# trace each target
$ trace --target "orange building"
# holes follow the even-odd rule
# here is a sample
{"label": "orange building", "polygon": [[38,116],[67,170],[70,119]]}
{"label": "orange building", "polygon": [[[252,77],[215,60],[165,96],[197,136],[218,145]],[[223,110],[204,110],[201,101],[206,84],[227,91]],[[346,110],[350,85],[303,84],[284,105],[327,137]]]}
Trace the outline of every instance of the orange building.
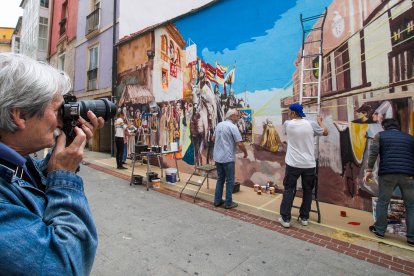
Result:
{"label": "orange building", "polygon": [[11,39],[14,29],[15,28],[4,27],[0,27],[0,52],[11,52]]}

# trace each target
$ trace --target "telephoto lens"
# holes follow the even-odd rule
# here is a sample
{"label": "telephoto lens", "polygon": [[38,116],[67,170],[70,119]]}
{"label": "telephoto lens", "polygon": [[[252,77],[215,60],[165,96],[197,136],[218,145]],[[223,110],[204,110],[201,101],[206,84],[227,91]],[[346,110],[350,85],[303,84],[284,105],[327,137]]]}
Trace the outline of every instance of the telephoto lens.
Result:
{"label": "telephoto lens", "polygon": [[88,120],[87,113],[90,109],[97,117],[102,117],[106,121],[107,121],[115,116],[117,111],[116,105],[112,102],[107,99],[102,98],[104,99],[94,100],[85,100],[79,101],[79,115],[85,119],[86,120]]}

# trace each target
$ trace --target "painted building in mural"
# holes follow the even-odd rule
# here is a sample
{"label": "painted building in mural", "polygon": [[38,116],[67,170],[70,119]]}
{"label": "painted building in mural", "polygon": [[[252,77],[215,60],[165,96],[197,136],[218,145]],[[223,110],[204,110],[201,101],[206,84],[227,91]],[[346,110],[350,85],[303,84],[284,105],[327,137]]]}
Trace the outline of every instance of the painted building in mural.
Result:
{"label": "painted building in mural", "polygon": [[[250,133],[246,138],[249,156],[246,160],[238,154],[236,160],[236,180],[248,186],[274,181],[281,188],[284,175],[286,140],[282,127],[288,105],[299,100],[302,36],[300,15],[309,16],[323,13],[327,6],[327,14],[323,31],[322,114],[330,130],[330,136],[320,139],[320,170],[319,197],[321,201],[367,210],[371,209],[371,196],[376,195],[378,184],[366,185],[362,180],[370,139],[381,129],[380,123],[384,118],[393,117],[398,119],[404,132],[414,132],[412,96],[414,96],[413,77],[413,3],[409,0],[370,0],[278,1],[259,1],[253,5],[250,1],[216,1],[198,11],[168,22],[161,22],[125,37],[118,45],[118,83],[117,94],[123,107],[130,112],[130,118],[138,121],[138,127],[155,130],[151,143],[167,147],[172,141],[180,146],[182,160],[179,168],[190,171],[193,165],[210,163],[214,144],[211,138],[215,127],[229,108],[240,108],[244,118],[237,124],[242,133]],[[148,113],[152,101],[158,104],[159,110],[156,117],[137,117],[137,114]],[[309,41],[319,36],[315,31],[304,38]],[[304,91],[305,95],[315,95],[316,89],[310,88]],[[227,15],[225,22],[217,19],[223,14]],[[316,62],[312,60],[305,66],[314,67]],[[309,75],[308,80],[315,81],[316,75]],[[318,21],[310,29],[322,24]]]}
{"label": "painted building in mural", "polygon": [[51,65],[67,73],[73,82],[75,74],[75,53],[76,37],[77,25],[78,1],[56,0],[51,3],[51,11],[50,16],[51,20],[50,25],[50,44],[48,58]]}
{"label": "painted building in mural", "polygon": [[[78,9],[76,29],[76,33],[77,43],[75,47],[75,74],[73,88],[75,95],[80,99],[97,99],[106,97],[110,98],[112,94],[112,61],[113,39],[113,21],[114,1],[105,0],[78,1]],[[92,150],[99,151],[111,151],[111,127],[108,121],[98,135],[94,135],[94,139],[90,145]],[[120,1],[115,2],[119,8]],[[115,18],[119,16],[119,11]],[[118,25],[115,25],[116,30]]]}

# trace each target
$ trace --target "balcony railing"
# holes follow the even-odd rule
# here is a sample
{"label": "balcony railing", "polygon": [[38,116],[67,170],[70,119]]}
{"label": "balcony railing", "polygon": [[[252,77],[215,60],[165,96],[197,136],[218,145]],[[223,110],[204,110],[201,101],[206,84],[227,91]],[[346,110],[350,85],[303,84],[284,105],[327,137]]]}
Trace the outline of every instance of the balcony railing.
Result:
{"label": "balcony railing", "polygon": [[88,35],[93,32],[99,29],[100,21],[100,9],[97,9],[87,16],[86,29],[86,35]]}
{"label": "balcony railing", "polygon": [[98,68],[94,68],[96,69],[92,69],[88,71],[87,72],[87,80],[88,78],[87,90],[93,90],[97,89],[97,82]]}
{"label": "balcony railing", "polygon": [[66,33],[66,23],[67,19],[66,18],[62,18],[60,22],[59,23],[60,28],[59,31],[59,35],[62,36]]}

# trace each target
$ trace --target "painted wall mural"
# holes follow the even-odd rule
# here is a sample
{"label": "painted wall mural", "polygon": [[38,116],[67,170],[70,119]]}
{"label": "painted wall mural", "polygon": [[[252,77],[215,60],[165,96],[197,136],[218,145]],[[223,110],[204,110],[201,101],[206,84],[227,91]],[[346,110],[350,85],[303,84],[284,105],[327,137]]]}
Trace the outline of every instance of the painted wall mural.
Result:
{"label": "painted wall mural", "polygon": [[[414,10],[412,0],[322,0],[274,1],[220,0],[199,11],[169,22],[163,22],[125,37],[118,44],[118,94],[120,107],[137,114],[151,113],[149,103],[156,103],[158,107],[150,123],[154,132],[151,143],[167,147],[176,142],[181,156],[180,168],[190,172],[194,166],[212,162],[213,143],[212,136],[216,125],[223,120],[228,108],[238,108],[242,117],[237,125],[243,134],[249,154],[247,160],[239,153],[236,160],[236,180],[247,186],[272,181],[281,187],[285,168],[286,137],[282,130],[283,121],[287,119],[287,109],[290,104],[299,100],[302,33],[299,17],[301,13],[306,17],[323,13],[328,8],[323,34],[323,71],[310,74],[305,79],[311,81],[317,80],[318,74],[322,74],[321,93],[322,99],[321,112],[330,130],[330,135],[320,139],[320,170],[319,197],[321,201],[371,211],[373,197],[378,193],[377,179],[372,183],[363,183],[362,178],[366,165],[369,146],[375,134],[382,130],[381,121],[385,118],[396,118],[400,123],[403,131],[413,134],[414,128],[413,102],[414,90]],[[314,86],[303,92],[310,97],[318,92]],[[321,35],[310,31],[305,39],[311,41]],[[320,19],[305,28],[317,28],[321,23]],[[318,61],[311,60],[304,66],[315,67]],[[304,101],[306,111],[312,110],[312,103]],[[167,165],[173,161],[166,159]]]}

